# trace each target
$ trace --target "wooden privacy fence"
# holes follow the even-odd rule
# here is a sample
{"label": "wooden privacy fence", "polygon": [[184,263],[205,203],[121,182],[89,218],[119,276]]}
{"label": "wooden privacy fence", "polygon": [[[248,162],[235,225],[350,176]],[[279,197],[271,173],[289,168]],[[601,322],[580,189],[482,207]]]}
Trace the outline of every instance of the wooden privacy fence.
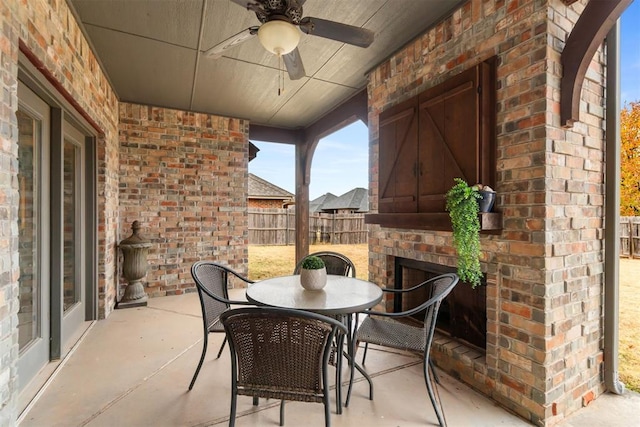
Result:
{"label": "wooden privacy fence", "polygon": [[[358,244],[367,242],[367,230],[364,220],[364,213],[332,214],[324,213],[320,214],[314,213],[309,216],[309,240],[311,244],[321,243],[334,244]],[[249,244],[264,245],[295,245],[295,214],[293,210],[287,209],[272,209],[248,209],[248,220]]]}
{"label": "wooden privacy fence", "polygon": [[631,217],[620,217],[620,256],[630,258],[640,258],[640,217],[635,216]]}

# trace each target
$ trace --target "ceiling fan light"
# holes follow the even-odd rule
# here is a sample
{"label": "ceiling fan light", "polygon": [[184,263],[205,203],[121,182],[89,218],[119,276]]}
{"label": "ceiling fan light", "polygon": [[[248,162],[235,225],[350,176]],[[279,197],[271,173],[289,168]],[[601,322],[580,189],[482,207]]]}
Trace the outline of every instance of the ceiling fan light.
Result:
{"label": "ceiling fan light", "polygon": [[288,22],[280,20],[272,20],[261,25],[258,31],[258,37],[264,48],[270,52],[280,56],[287,54],[294,50],[298,45],[300,38],[300,31],[292,24]]}

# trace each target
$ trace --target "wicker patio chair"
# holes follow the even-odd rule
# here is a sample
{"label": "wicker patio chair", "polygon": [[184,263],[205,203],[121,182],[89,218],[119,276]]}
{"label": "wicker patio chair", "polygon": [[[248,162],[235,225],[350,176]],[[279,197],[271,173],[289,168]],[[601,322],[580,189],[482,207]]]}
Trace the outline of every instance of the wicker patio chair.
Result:
{"label": "wicker patio chair", "polygon": [[[193,387],[204,361],[208,345],[208,337],[209,333],[224,333],[224,328],[219,319],[221,314],[229,308],[231,304],[238,305],[251,305],[246,301],[235,301],[229,300],[228,292],[229,280],[229,275],[235,276],[242,281],[248,284],[254,283],[228,267],[211,261],[200,261],[193,264],[191,268],[191,273],[196,285],[200,301],[202,313],[204,332],[203,349],[199,363],[189,386],[190,391]],[[226,335],[216,357],[219,358],[227,340]]]}
{"label": "wicker patio chair", "polygon": [[[440,404],[436,400],[432,383],[429,372],[432,367],[429,354],[434,334],[438,312],[442,301],[453,289],[459,281],[458,275],[451,273],[447,273],[430,279],[409,289],[403,290],[386,290],[394,292],[411,292],[430,286],[431,297],[423,303],[412,309],[395,313],[378,312],[371,310],[365,312],[367,316],[357,330],[355,340],[365,343],[365,352],[363,356],[363,365],[365,360],[367,348],[369,343],[398,349],[419,352],[423,355],[423,373],[428,393],[438,419],[440,426],[445,426],[445,422]],[[415,315],[425,310],[424,323],[418,326],[399,321],[400,319]],[[347,396],[347,402],[351,392],[350,387]]]}
{"label": "wicker patio chair", "polygon": [[232,394],[229,427],[235,426],[237,395],[252,396],[255,404],[258,398],[272,398],[281,400],[280,413],[280,426],[284,425],[284,400],[324,403],[325,425],[330,427],[330,413],[329,390],[327,370],[331,342],[337,332],[346,333],[344,325],[334,319],[314,313],[297,310],[260,307],[262,308],[239,308],[226,311],[220,317],[228,336],[231,355],[232,381]]}
{"label": "wicker patio chair", "polygon": [[[325,264],[327,274],[356,277],[356,271],[354,263],[345,255],[331,251],[321,251],[309,254],[309,256],[316,256],[322,259]],[[342,348],[345,336],[338,334],[331,352],[330,364],[336,367],[336,391],[337,413],[342,413],[341,400],[342,396],[340,387],[342,380],[342,359],[336,356],[338,353],[336,348]],[[352,316],[348,316],[336,315],[331,317],[342,322],[347,325],[348,331],[352,331]],[[296,266],[293,273],[295,275],[300,273],[302,262],[301,260]],[[351,341],[346,344],[351,348]],[[350,338],[350,332],[346,336]]]}
{"label": "wicker patio chair", "polygon": [[[348,257],[336,252],[324,251],[313,253],[308,255],[312,256],[316,256],[322,259],[326,265],[327,274],[356,277],[356,270],[352,261]],[[300,274],[302,260],[295,268],[293,274]]]}

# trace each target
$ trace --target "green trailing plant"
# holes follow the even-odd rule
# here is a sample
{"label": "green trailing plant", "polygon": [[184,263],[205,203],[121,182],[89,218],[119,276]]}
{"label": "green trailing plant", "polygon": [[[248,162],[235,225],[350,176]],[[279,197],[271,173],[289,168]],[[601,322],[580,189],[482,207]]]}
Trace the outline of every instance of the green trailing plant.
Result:
{"label": "green trailing plant", "polygon": [[322,259],[316,256],[308,256],[303,260],[302,264],[302,268],[305,269],[310,270],[314,270],[321,269],[325,267],[325,265]]}
{"label": "green trailing plant", "polygon": [[483,276],[480,265],[480,240],[479,236],[480,228],[478,200],[480,196],[478,186],[470,186],[463,180],[459,178],[454,178],[455,183],[446,194],[446,209],[449,213],[452,222],[453,234],[453,244],[458,255],[458,275],[462,281],[468,282],[474,288],[480,284]]}

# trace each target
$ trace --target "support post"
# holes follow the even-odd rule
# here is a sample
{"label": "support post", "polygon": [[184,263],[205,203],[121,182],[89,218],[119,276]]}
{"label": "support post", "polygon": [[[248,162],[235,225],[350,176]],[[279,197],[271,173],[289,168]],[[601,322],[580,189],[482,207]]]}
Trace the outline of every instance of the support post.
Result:
{"label": "support post", "polygon": [[618,374],[619,310],[619,291],[620,201],[620,107],[619,38],[619,20],[609,32],[606,39],[607,57],[606,106],[605,196],[605,251],[604,328],[604,378],[607,389],[611,392],[618,394],[623,394],[625,387],[619,380]]}

